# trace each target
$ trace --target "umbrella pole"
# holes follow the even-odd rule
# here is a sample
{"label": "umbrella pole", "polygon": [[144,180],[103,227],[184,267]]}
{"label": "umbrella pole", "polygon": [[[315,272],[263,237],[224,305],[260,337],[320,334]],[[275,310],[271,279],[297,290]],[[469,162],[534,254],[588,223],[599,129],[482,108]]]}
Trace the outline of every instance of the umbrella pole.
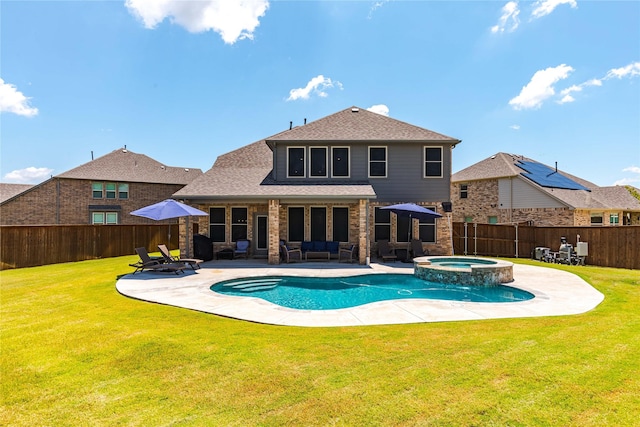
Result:
{"label": "umbrella pole", "polygon": [[170,246],[171,244],[171,224],[169,224],[168,227],[168,239],[167,246],[168,250],[171,250]]}

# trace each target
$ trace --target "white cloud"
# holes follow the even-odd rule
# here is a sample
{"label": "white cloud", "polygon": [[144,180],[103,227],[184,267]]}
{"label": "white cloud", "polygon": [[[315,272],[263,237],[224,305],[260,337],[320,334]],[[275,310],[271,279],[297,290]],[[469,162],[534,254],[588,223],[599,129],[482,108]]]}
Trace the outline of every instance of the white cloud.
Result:
{"label": "white cloud", "polygon": [[382,104],[377,104],[367,108],[367,110],[384,116],[389,116],[389,109],[386,105]]}
{"label": "white cloud", "polygon": [[598,79],[592,79],[577,85],[573,85],[567,88],[563,89],[560,93],[563,97],[557,103],[562,104],[575,101],[575,98],[570,93],[577,92],[581,92],[584,87],[593,86],[602,86],[602,81]]}
{"label": "white cloud", "polygon": [[554,84],[563,79],[567,78],[569,74],[573,71],[573,68],[564,64],[554,67],[550,67],[546,69],[537,71],[533,76],[531,80],[527,85],[523,87],[519,95],[510,100],[508,104],[517,110],[533,108],[540,108],[543,102],[555,94]]}
{"label": "white cloud", "polygon": [[604,78],[605,79],[617,78],[620,79],[624,77],[634,77],[640,75],[640,62],[635,62],[623,67],[609,70]]}
{"label": "white cloud", "polygon": [[630,173],[638,175],[635,177],[626,177],[616,181],[613,185],[637,185],[637,183],[640,183],[640,167],[634,166],[629,167],[625,168],[621,171]]}
{"label": "white cloud", "polygon": [[30,106],[29,103],[29,99],[24,94],[17,90],[16,86],[5,82],[4,80],[0,78],[0,112],[7,112],[29,117],[34,116],[38,114],[38,109]]}
{"label": "white cloud", "polygon": [[511,32],[517,29],[519,25],[519,21],[518,16],[520,12],[516,1],[510,1],[504,5],[502,9],[502,14],[495,26],[491,27],[491,33],[501,33],[505,31]]}
{"label": "white cloud", "polygon": [[367,17],[367,19],[371,19],[373,15],[373,14],[377,9],[381,8],[384,4],[388,2],[390,0],[381,0],[383,1],[378,1],[374,2],[374,3],[369,11],[369,13]]}
{"label": "white cloud", "polygon": [[514,130],[520,130],[520,125],[514,124],[515,125],[511,125],[510,128]]}
{"label": "white cloud", "polygon": [[152,29],[167,18],[193,33],[198,33],[212,30],[218,33],[226,44],[232,44],[239,40],[246,39],[253,39],[253,33],[259,25],[259,18],[263,17],[269,6],[268,0],[209,0],[195,1],[173,0],[126,0],[125,4],[130,12],[141,20],[146,28]]}
{"label": "white cloud", "polygon": [[538,0],[533,6],[532,19],[536,19],[548,15],[554,11],[556,7],[562,4],[569,4],[573,8],[577,8],[577,2],[574,0]]}
{"label": "white cloud", "polygon": [[32,184],[38,183],[49,177],[53,170],[54,169],[44,168],[28,167],[24,169],[15,170],[8,173],[4,176],[3,180],[7,182],[14,183],[19,183],[23,184],[34,183]]}
{"label": "white cloud", "polygon": [[310,80],[304,88],[291,89],[287,101],[291,101],[299,99],[309,99],[310,95],[314,94],[320,97],[327,97],[326,89],[337,87],[342,90],[342,84],[338,81],[333,81],[329,78],[322,75],[318,75]]}

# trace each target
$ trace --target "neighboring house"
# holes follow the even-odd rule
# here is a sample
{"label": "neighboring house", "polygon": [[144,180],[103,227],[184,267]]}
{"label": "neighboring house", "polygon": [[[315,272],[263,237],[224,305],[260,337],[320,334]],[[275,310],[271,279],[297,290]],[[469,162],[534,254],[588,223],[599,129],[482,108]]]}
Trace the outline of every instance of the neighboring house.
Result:
{"label": "neighboring house", "polygon": [[593,183],[545,165],[523,156],[504,153],[498,153],[452,175],[451,200],[453,204],[453,221],[484,223],[526,223],[542,226],[579,226],[640,225],[640,201],[631,195],[627,188],[620,186],[600,187]]}
{"label": "neighboring house", "polygon": [[124,224],[153,223],[152,220],[129,215],[131,211],[171,197],[174,193],[203,173],[198,169],[166,166],[144,155],[135,153],[125,149],[119,149],[33,186],[0,202],[0,224],[5,225],[90,224]]}
{"label": "neighboring house", "polygon": [[[376,240],[387,239],[394,245],[407,248],[409,220],[377,208],[395,203],[412,202],[442,212],[441,202],[449,200],[452,149],[459,140],[356,107],[352,107],[315,121],[280,133],[220,156],[210,170],[174,194],[174,198],[182,199],[211,215],[194,218],[201,233],[208,235],[218,246],[230,245],[239,239],[251,239],[253,254],[267,256],[270,263],[279,263],[279,241],[283,240],[294,245],[306,241],[335,241],[344,246],[354,244],[359,246],[359,262],[363,264],[374,250]],[[450,231],[446,220],[432,220],[413,224],[413,236],[420,237],[432,253],[451,254]]]}

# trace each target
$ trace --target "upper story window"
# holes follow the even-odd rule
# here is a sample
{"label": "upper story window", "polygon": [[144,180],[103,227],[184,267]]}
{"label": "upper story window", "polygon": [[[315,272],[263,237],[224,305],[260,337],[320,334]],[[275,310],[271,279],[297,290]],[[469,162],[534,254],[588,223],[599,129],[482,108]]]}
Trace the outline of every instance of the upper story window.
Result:
{"label": "upper story window", "polygon": [[116,184],[114,183],[106,183],[105,186],[105,190],[106,198],[109,199],[115,199],[117,194],[116,193]]}
{"label": "upper story window", "polygon": [[460,187],[460,197],[461,199],[465,199],[468,198],[468,185],[466,184],[461,184]]}
{"label": "upper story window", "polygon": [[287,147],[287,163],[288,167],[287,172],[287,177],[305,177],[305,147]]}
{"label": "upper story window", "polygon": [[426,146],[428,147],[424,147],[424,158],[425,162],[424,171],[424,178],[441,178],[443,175],[443,162],[442,147],[430,147]]}
{"label": "upper story window", "polygon": [[369,147],[369,177],[387,177],[387,147]]}
{"label": "upper story window", "polygon": [[310,177],[327,177],[327,147],[310,147]]}
{"label": "upper story window", "polygon": [[122,183],[118,184],[118,198],[121,199],[128,199],[129,197],[129,184],[125,184]]}
{"label": "upper story window", "polygon": [[209,210],[209,235],[210,239],[214,242],[225,242],[226,240],[225,228],[226,216],[226,209],[223,207],[210,207]]}
{"label": "upper story window", "polygon": [[94,199],[99,199],[103,198],[103,183],[101,182],[96,182],[92,183],[92,195]]}
{"label": "upper story window", "polygon": [[349,158],[349,147],[332,147],[332,177],[350,177]]}

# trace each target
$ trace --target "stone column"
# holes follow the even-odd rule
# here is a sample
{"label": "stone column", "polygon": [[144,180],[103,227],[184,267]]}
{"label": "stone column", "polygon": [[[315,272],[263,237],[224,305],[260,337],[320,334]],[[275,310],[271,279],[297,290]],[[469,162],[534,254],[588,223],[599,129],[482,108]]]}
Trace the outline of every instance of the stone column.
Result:
{"label": "stone column", "polygon": [[367,234],[367,224],[368,220],[367,209],[367,205],[368,201],[365,199],[361,199],[359,202],[359,234],[358,238],[359,252],[359,264],[363,265],[366,264],[366,260],[369,256],[368,247],[368,241],[369,237]]}
{"label": "stone column", "polygon": [[269,200],[268,209],[268,234],[269,232],[268,241],[268,264],[280,264],[279,249],[279,215],[280,205],[279,200],[275,199]]}

